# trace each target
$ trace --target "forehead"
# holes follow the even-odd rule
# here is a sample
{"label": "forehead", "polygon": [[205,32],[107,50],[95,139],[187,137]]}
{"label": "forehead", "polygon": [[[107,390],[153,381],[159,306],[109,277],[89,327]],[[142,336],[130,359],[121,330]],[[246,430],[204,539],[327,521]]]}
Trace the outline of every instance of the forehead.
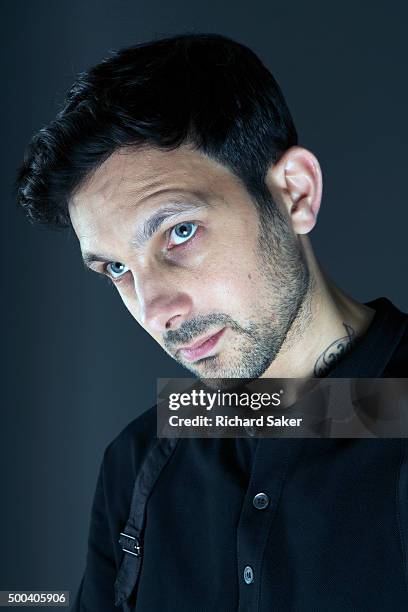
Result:
{"label": "forehead", "polygon": [[166,151],[152,148],[122,149],[115,152],[89,176],[72,197],[68,205],[72,225],[80,244],[83,256],[89,259],[96,254],[104,258],[121,261],[132,255],[134,242],[138,235],[151,235],[145,228],[155,215],[161,217],[164,209],[180,206],[190,208],[203,206],[214,213],[219,226],[228,227],[231,235],[242,226],[246,228],[258,222],[255,208],[244,185],[227,167],[188,147],[184,146],[174,150]]}
{"label": "forehead", "polygon": [[223,165],[184,145],[175,150],[166,151],[149,147],[143,147],[135,149],[121,149],[115,152],[82,183],[70,200],[69,207],[71,219],[91,220],[101,214],[124,212],[129,208],[140,204],[139,209],[146,203],[166,192],[177,191],[188,191],[210,197],[225,199],[229,193],[245,192],[239,179]]}

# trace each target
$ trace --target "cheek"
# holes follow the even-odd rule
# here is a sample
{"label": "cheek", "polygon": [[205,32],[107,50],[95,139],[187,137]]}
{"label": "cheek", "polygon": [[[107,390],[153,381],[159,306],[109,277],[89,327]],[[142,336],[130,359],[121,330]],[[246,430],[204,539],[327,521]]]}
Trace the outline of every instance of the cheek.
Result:
{"label": "cheek", "polygon": [[247,261],[241,263],[237,256],[234,260],[225,262],[221,265],[212,266],[207,272],[201,283],[196,285],[194,299],[197,311],[204,312],[225,312],[237,317],[250,314],[259,298],[262,287],[258,271],[254,265],[250,266]]}

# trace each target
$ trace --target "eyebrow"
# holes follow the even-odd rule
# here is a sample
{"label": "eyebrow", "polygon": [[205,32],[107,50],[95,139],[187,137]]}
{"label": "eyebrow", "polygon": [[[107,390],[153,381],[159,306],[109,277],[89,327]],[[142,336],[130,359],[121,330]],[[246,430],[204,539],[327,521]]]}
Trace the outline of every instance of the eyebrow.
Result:
{"label": "eyebrow", "polygon": [[[194,212],[201,209],[206,209],[211,207],[210,203],[203,201],[198,203],[175,200],[155,211],[148,217],[136,231],[130,243],[134,248],[141,248],[157,232],[164,222],[172,218],[176,219],[180,215],[190,211]],[[85,251],[82,255],[82,260],[85,267],[88,268],[90,263],[97,261],[108,262],[114,261],[112,259],[101,254]]]}

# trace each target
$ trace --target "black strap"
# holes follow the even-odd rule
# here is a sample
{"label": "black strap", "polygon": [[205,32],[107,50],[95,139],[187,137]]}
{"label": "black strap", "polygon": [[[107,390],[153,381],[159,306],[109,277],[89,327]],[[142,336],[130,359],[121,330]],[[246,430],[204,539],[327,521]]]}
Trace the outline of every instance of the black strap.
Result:
{"label": "black strap", "polygon": [[115,590],[115,606],[119,606],[129,598],[136,584],[142,562],[143,550],[141,535],[143,530],[146,504],[149,496],[159,475],[175,449],[179,438],[161,438],[151,450],[144,461],[140,470],[135,480],[129,516],[124,530],[120,535],[119,541],[124,553],[114,586]]}

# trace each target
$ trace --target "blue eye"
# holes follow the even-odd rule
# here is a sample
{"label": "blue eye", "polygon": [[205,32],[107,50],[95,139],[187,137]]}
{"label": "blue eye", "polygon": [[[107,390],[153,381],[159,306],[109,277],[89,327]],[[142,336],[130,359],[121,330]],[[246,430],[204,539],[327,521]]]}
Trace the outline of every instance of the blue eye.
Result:
{"label": "blue eye", "polygon": [[195,233],[198,227],[196,223],[190,222],[183,222],[176,225],[172,230],[170,236],[172,244],[181,244],[185,242],[191,238]]}
{"label": "blue eye", "polygon": [[125,265],[120,262],[110,262],[106,265],[106,269],[108,273],[113,279],[117,279],[121,277],[128,269]]}

